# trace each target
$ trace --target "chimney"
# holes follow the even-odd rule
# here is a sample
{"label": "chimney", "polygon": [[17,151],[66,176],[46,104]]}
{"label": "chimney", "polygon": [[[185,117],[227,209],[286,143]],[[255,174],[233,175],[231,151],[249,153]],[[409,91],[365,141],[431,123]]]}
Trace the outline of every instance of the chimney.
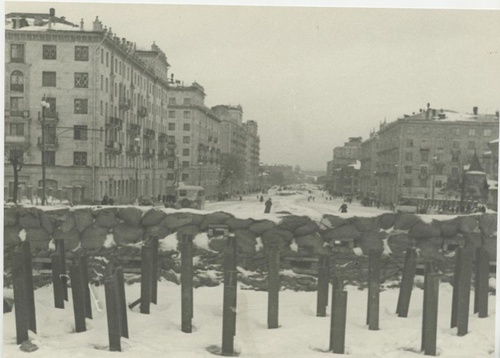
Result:
{"label": "chimney", "polygon": [[56,16],[55,15],[55,10],[54,8],[50,8],[49,11],[49,15],[52,17]]}
{"label": "chimney", "polygon": [[473,108],[473,113],[474,115],[478,115],[478,108],[479,107],[475,106]]}
{"label": "chimney", "polygon": [[84,22],[83,17],[80,22],[80,30],[83,31],[84,29]]}
{"label": "chimney", "polygon": [[96,16],[96,18],[94,22],[93,23],[93,31],[100,32],[104,31],[103,30],[102,22],[98,19],[98,16]]}

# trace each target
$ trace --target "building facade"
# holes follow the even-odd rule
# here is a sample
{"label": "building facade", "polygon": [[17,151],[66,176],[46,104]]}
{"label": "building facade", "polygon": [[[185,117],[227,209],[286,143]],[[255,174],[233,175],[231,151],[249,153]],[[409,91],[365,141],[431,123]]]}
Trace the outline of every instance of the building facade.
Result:
{"label": "building facade", "polygon": [[258,134],[258,125],[256,121],[250,120],[243,124],[245,136],[246,136],[246,157],[245,161],[246,165],[245,169],[244,190],[247,192],[254,192],[260,188],[259,175],[260,144],[260,138]]}
{"label": "building facade", "polygon": [[[53,8],[46,14],[10,14],[6,15],[5,78],[5,135],[6,153],[17,148],[19,142],[25,143],[25,164],[20,175],[21,195],[41,195],[41,157],[44,150],[48,196],[67,199],[74,202],[97,201],[106,194],[117,203],[128,203],[141,196],[154,196],[164,193],[167,182],[165,172],[168,161],[166,156],[162,156],[167,136],[167,116],[168,64],[165,54],[154,44],[147,50],[138,50],[135,44],[105,28],[97,18],[90,29],[86,29],[82,20],[78,26],[56,16]],[[5,168],[6,198],[12,195],[13,171],[6,159]],[[45,123],[44,137],[42,142],[42,123]]]}

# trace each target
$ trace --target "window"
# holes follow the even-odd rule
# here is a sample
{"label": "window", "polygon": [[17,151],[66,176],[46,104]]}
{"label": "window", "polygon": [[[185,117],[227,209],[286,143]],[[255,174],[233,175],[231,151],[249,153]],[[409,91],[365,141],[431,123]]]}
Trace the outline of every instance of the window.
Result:
{"label": "window", "polygon": [[186,181],[189,180],[189,174],[187,173],[183,173],[182,176],[182,181]]}
{"label": "window", "polygon": [[412,185],[412,180],[410,179],[404,179],[404,184],[402,184],[406,187],[411,187]]}
{"label": "window", "polygon": [[174,180],[174,173],[167,173],[167,180]]}
{"label": "window", "polygon": [[24,45],[22,44],[11,44],[11,62],[20,63],[24,63]]}
{"label": "window", "polygon": [[56,98],[52,98],[48,97],[50,98],[45,98],[45,103],[46,101],[49,105],[49,108],[46,108],[45,111],[45,117],[48,118],[56,118],[56,113],[57,115],[56,108]]}
{"label": "window", "polygon": [[20,97],[11,97],[10,100],[10,114],[11,116],[15,116],[22,117],[23,112],[24,108],[24,98]]}
{"label": "window", "polygon": [[167,139],[168,143],[175,143],[175,136],[167,136]]}
{"label": "window", "polygon": [[42,72],[42,86],[47,87],[56,87],[56,72],[44,72],[46,71]]}
{"label": "window", "polygon": [[175,110],[169,110],[168,113],[168,118],[175,118]]}
{"label": "window", "polygon": [[78,166],[86,166],[87,164],[87,152],[74,152],[73,165]]}
{"label": "window", "polygon": [[48,166],[55,166],[55,162],[56,152],[54,151],[45,151],[44,158],[45,164]]}
{"label": "window", "polygon": [[188,156],[190,155],[190,151],[189,148],[184,148],[183,151],[183,156]]}
{"label": "window", "polygon": [[88,138],[88,128],[87,126],[79,125],[75,125],[74,128],[74,139],[77,140],[87,140]]}
{"label": "window", "polygon": [[459,154],[454,152],[452,152],[452,162],[459,162]]}
{"label": "window", "polygon": [[491,129],[484,129],[483,135],[486,137],[492,136],[491,135]]}
{"label": "window", "polygon": [[88,88],[88,73],[75,73],[74,76],[74,82],[75,88]]}
{"label": "window", "polygon": [[54,45],[43,45],[43,50],[42,48],[43,55],[42,53],[42,58],[46,60],[53,60],[57,59],[57,47]]}
{"label": "window", "polygon": [[191,105],[191,98],[184,98],[184,105]]}
{"label": "window", "polygon": [[410,166],[405,166],[404,168],[405,174],[412,174],[412,167]]}
{"label": "window", "polygon": [[56,126],[54,125],[46,125],[45,130],[45,143],[51,145],[57,144],[56,143],[57,139],[56,134]]}
{"label": "window", "polygon": [[8,134],[12,136],[24,136],[24,123],[9,123],[9,132]]}
{"label": "window", "polygon": [[74,99],[74,113],[77,114],[88,114],[88,99]]}
{"label": "window", "polygon": [[183,143],[185,144],[189,144],[190,142],[190,137],[188,136],[184,136],[183,139]]}
{"label": "window", "polygon": [[171,105],[176,105],[176,98],[174,97],[170,98],[169,97],[168,104]]}
{"label": "window", "polygon": [[414,153],[409,152],[407,153],[405,153],[405,160],[407,161],[411,161],[413,160],[413,156],[412,154]]}
{"label": "window", "polygon": [[191,118],[191,112],[189,111],[183,111],[183,118]]}
{"label": "window", "polygon": [[175,123],[168,123],[168,130],[173,131],[175,130]]}
{"label": "window", "polygon": [[413,139],[407,139],[406,146],[407,147],[413,147]]}
{"label": "window", "polygon": [[475,141],[468,141],[468,149],[475,149]]}
{"label": "window", "polygon": [[89,47],[87,46],[75,46],[75,61],[89,61]]}
{"label": "window", "polygon": [[190,125],[189,123],[185,123],[183,126],[183,130],[186,131],[190,131]]}
{"label": "window", "polygon": [[442,180],[436,180],[434,186],[437,188],[441,188],[443,185]]}
{"label": "window", "polygon": [[428,151],[421,151],[420,153],[421,157],[421,161],[426,162],[428,161],[429,153]]}
{"label": "window", "polygon": [[460,141],[456,140],[453,140],[453,149],[459,149],[460,147]]}
{"label": "window", "polygon": [[174,168],[175,166],[175,161],[168,161],[167,164],[167,168]]}
{"label": "window", "polygon": [[420,174],[425,175],[429,174],[428,173],[428,167],[426,166],[421,166],[420,169]]}
{"label": "window", "polygon": [[476,134],[476,130],[474,129],[469,129],[468,131],[468,135],[471,136],[475,136]]}
{"label": "window", "polygon": [[22,72],[18,71],[13,71],[10,78],[10,90],[13,91],[20,92],[24,92],[24,76]]}
{"label": "window", "polygon": [[182,164],[182,168],[189,168],[189,161],[183,161]]}

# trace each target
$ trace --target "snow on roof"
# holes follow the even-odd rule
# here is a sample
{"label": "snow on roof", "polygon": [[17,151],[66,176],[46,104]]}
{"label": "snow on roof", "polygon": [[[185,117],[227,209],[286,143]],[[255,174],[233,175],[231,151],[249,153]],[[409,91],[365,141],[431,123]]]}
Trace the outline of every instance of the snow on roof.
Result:
{"label": "snow on roof", "polygon": [[499,138],[496,139],[489,142],[487,142],[491,144],[498,143],[499,143]]}
{"label": "snow on roof", "polygon": [[361,166],[361,164],[359,160],[356,160],[356,162],[352,164],[348,165],[348,166],[352,167],[356,170],[360,170]]}
{"label": "snow on roof", "polygon": [[[46,31],[50,30],[71,31],[81,31],[79,26],[76,26],[58,22],[51,23],[49,28],[49,24],[44,21],[44,24],[40,26],[34,26],[34,19],[27,18],[27,23],[28,21],[29,26],[24,27],[15,29],[17,31]],[[5,29],[13,29],[13,23],[12,19],[6,19],[5,25]]]}
{"label": "snow on roof", "polygon": [[485,172],[479,171],[467,171],[467,174],[480,175],[485,175]]}

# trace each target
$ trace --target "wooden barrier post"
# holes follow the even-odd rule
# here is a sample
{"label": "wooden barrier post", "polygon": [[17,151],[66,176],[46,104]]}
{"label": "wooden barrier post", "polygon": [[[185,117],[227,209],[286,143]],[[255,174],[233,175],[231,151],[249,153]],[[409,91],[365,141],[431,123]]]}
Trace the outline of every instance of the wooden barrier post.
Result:
{"label": "wooden barrier post", "polygon": [[380,253],[374,250],[370,250],[369,255],[369,266],[368,289],[368,300],[367,319],[367,323],[369,326],[369,330],[379,330],[379,296],[380,274]]}
{"label": "wooden barrier post", "polygon": [[182,320],[181,328],[182,332],[188,333],[192,333],[193,301],[193,235],[182,235],[181,240],[181,322]]}
{"label": "wooden barrier post", "polygon": [[33,276],[32,261],[31,254],[31,250],[29,241],[24,241],[21,245],[22,253],[23,251],[24,272],[26,291],[27,306],[29,323],[29,329],[35,333],[36,333],[36,324],[35,301],[34,297]]}
{"label": "wooden barrier post", "polygon": [[326,317],[326,310],[328,303],[329,279],[330,273],[329,275],[330,268],[328,255],[321,255],[318,272],[317,291],[317,310],[316,317]]}
{"label": "wooden barrier post", "polygon": [[416,250],[413,248],[406,250],[406,253],[404,267],[402,276],[401,283],[396,312],[398,315],[398,317],[407,317],[409,309],[409,307],[414,281],[416,266]]}
{"label": "wooden barrier post", "polygon": [[236,267],[237,263],[236,258],[236,242],[234,236],[228,236],[225,252],[224,273],[224,288],[223,311],[223,319],[222,350],[221,354],[224,356],[234,356],[234,337],[236,332],[237,282],[237,274]]}
{"label": "wooden barrier post", "polygon": [[438,317],[438,308],[439,286],[439,273],[426,273],[425,282],[423,314],[422,337],[422,341],[421,346],[424,353],[426,355],[436,356],[437,321]]}
{"label": "wooden barrier post", "polygon": [[458,285],[459,285],[458,294],[456,320],[457,318],[457,328],[458,336],[465,336],[468,332],[469,311],[471,287],[472,265],[472,252],[469,250],[464,250],[461,255],[460,270],[460,275]]}
{"label": "wooden barrier post", "polygon": [[87,256],[83,255],[79,257],[79,263],[81,270],[82,277],[84,289],[84,294],[85,314],[86,318],[92,319],[92,308],[90,292],[88,274],[88,263]]}
{"label": "wooden barrier post", "polygon": [[155,237],[151,239],[152,262],[151,263],[152,268],[151,269],[152,273],[151,280],[152,280],[151,285],[151,302],[155,304],[157,304],[158,281],[158,253],[159,241],[158,237]]}
{"label": "wooden barrier post", "polygon": [[65,249],[64,240],[55,240],[56,250],[56,254],[60,256],[61,258],[61,271],[62,291],[64,294],[64,300],[68,302],[68,289],[66,273],[67,272],[66,267]]}
{"label": "wooden barrier post", "polygon": [[332,287],[331,321],[330,328],[330,341],[329,350],[333,351],[333,353],[344,354],[345,350],[345,341],[346,323],[347,301],[347,292],[342,290],[335,289]]}
{"label": "wooden barrier post", "polygon": [[70,265],[70,276],[72,291],[73,306],[75,319],[75,330],[77,333],[86,331],[86,324],[85,319],[86,315],[85,302],[85,292],[84,281],[80,264]]}
{"label": "wooden barrier post", "polygon": [[129,338],[128,326],[126,298],[125,294],[124,279],[123,271],[122,267],[117,267],[114,273],[114,276],[116,284],[117,302],[119,315],[120,325],[120,332],[122,337]]}
{"label": "wooden barrier post", "polygon": [[152,249],[150,244],[151,243],[147,241],[141,250],[141,288],[140,309],[140,313],[146,314],[150,314],[150,308],[152,289]]}
{"label": "wooden barrier post", "polygon": [[54,298],[54,304],[56,308],[64,309],[64,301],[65,297],[64,292],[64,284],[62,279],[62,275],[65,274],[62,270],[62,260],[61,256],[57,254],[53,254],[51,257],[52,273],[53,290]]}
{"label": "wooden barrier post", "polygon": [[110,351],[121,351],[121,329],[120,318],[119,305],[117,301],[117,286],[115,274],[105,279],[105,292],[107,319],[108,326],[109,348]]}
{"label": "wooden barrier post", "polygon": [[[427,285],[428,286],[430,281],[429,281],[428,277],[432,274],[434,273],[434,267],[432,262],[426,262],[425,264],[424,281],[424,288],[423,307],[427,307],[428,303],[427,302],[428,298],[425,293],[428,291]],[[426,336],[427,332],[425,329],[422,329],[421,336],[421,350],[424,351],[425,349],[424,342],[428,341],[427,340]],[[427,317],[424,313],[422,316],[422,327],[427,327],[428,323],[427,322]]]}
{"label": "wooden barrier post", "polygon": [[22,252],[14,252],[11,257],[12,277],[13,283],[14,299],[16,330],[16,338],[17,344],[20,344],[28,339],[29,319],[29,313],[27,296],[26,291],[27,290],[25,274],[26,268],[23,260],[24,256]]}
{"label": "wooden barrier post", "polygon": [[458,307],[459,285],[459,279],[461,275],[461,265],[463,249],[462,247],[458,247],[455,252],[455,267],[453,281],[452,307],[451,318],[451,323],[450,328],[453,328],[457,326],[457,311]]}
{"label": "wooden barrier post", "polygon": [[489,273],[489,254],[487,250],[483,247],[477,249],[476,262],[475,290],[475,313],[478,312],[478,318],[484,318],[488,316],[488,307]]}
{"label": "wooden barrier post", "polygon": [[268,329],[273,329],[279,327],[279,302],[280,280],[279,274],[280,266],[279,262],[280,260],[279,248],[278,243],[273,242],[273,244],[269,246],[268,257],[268,314],[267,319]]}

